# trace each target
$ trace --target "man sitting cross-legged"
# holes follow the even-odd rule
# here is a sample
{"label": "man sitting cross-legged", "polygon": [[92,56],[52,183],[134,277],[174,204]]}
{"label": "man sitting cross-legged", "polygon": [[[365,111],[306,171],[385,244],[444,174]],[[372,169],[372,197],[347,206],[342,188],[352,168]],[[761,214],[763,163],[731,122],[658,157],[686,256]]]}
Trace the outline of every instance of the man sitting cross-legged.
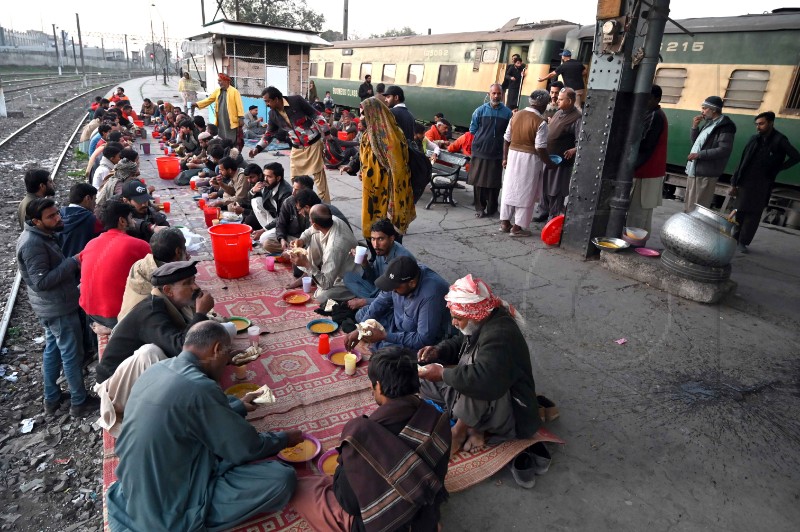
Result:
{"label": "man sitting cross-legged", "polygon": [[444,406],[456,422],[452,430],[452,455],[461,450],[479,450],[488,439],[503,440],[532,437],[541,424],[539,416],[529,350],[519,325],[522,320],[514,308],[495,296],[483,281],[468,275],[453,284],[445,298],[451,313],[453,325],[461,331],[463,337],[450,338],[434,346],[425,347],[418,352],[419,361],[426,364],[420,371],[422,395]]}
{"label": "man sitting cross-legged", "polygon": [[115,327],[96,370],[96,392],[101,398],[101,416],[98,423],[114,435],[118,434],[129,393],[134,382],[149,366],[162,359],[177,356],[181,351],[187,330],[196,323],[208,320],[207,313],[213,308],[214,300],[210,294],[202,292],[195,283],[196,261],[177,261],[167,263],[154,270],[151,281],[154,286],[151,295],[136,305]]}
{"label": "man sitting cross-legged", "polygon": [[416,260],[411,252],[394,239],[399,235],[390,220],[385,218],[373,222],[370,235],[371,243],[376,255],[373,260],[368,260],[366,254],[361,264],[362,272],[356,271],[345,274],[344,280],[345,284],[356,297],[347,302],[351,310],[357,310],[370,305],[378,295],[380,291],[375,285],[375,280],[384,274],[389,263],[395,258],[401,256],[408,256]]}
{"label": "man sitting cross-legged", "polygon": [[296,478],[293,468],[278,461],[259,461],[302,441],[301,431],[259,433],[243,416],[256,408],[251,401],[261,394],[251,393],[240,400],[225,396],[218,384],[232,354],[230,336],[219,323],[208,321],[193,326],[188,333],[181,353],[176,357],[156,364],[143,373],[134,386],[126,410],[126,422],[114,449],[120,461],[115,473],[119,480],[109,488],[106,499],[110,530],[164,531],[217,530],[227,529],[259,513],[281,510],[295,490]]}
{"label": "man sitting cross-legged", "polygon": [[[417,263],[416,259],[406,256],[400,256],[391,261],[383,275],[375,281],[377,288],[382,291],[371,304],[358,312],[356,318],[360,322],[371,318],[376,320],[384,327],[383,331],[375,327],[370,328],[370,334],[362,337],[362,341],[375,345],[379,348],[391,345],[399,345],[415,351],[425,346],[435,344],[444,338],[449,328],[449,316],[444,297],[448,291],[448,283],[434,271]],[[353,349],[359,341],[359,330],[354,330],[347,336],[346,343],[348,349]]]}
{"label": "man sitting cross-legged", "polygon": [[302,477],[290,503],[309,524],[312,530],[326,531],[403,530],[436,531],[439,520],[441,505],[448,497],[444,482],[448,466],[451,434],[447,417],[418,397],[419,383],[413,352],[401,348],[391,347],[380,350],[371,358],[368,371],[374,397],[379,407],[371,415],[350,420],[344,427],[338,467],[333,477],[327,476]]}

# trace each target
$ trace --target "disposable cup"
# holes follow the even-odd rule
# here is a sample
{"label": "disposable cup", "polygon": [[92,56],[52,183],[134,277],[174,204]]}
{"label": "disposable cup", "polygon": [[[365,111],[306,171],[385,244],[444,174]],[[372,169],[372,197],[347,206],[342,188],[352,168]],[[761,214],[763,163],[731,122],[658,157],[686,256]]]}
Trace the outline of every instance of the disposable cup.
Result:
{"label": "disposable cup", "polygon": [[271,256],[267,256],[266,258],[265,256],[265,261],[266,269],[271,272],[275,271],[275,257]]}
{"label": "disposable cup", "polygon": [[246,380],[247,378],[247,365],[244,365],[240,366],[234,366],[234,374],[236,379],[239,380]]}
{"label": "disposable cup", "polygon": [[260,328],[259,326],[252,326],[247,329],[248,337],[251,346],[258,346],[259,342]]}
{"label": "disposable cup", "polygon": [[360,265],[363,261],[365,257],[368,250],[366,247],[362,246],[357,246],[355,250],[355,263]]}
{"label": "disposable cup", "polygon": [[232,339],[235,339],[237,334],[236,325],[233,323],[229,322],[225,322],[221,324],[225,328]]}
{"label": "disposable cup", "polygon": [[154,204],[156,204],[156,205],[161,203],[161,199],[160,195],[154,194],[152,196]]}
{"label": "disposable cup", "polygon": [[345,370],[346,375],[354,375],[356,370],[357,356],[352,353],[346,353],[344,356]]}
{"label": "disposable cup", "polygon": [[169,214],[171,209],[171,206],[170,202],[165,201],[164,203],[163,201],[163,207],[164,213]]}
{"label": "disposable cup", "polygon": [[190,180],[190,189],[192,190],[196,190],[197,188],[197,186],[196,181],[192,180],[191,182]]}
{"label": "disposable cup", "polygon": [[310,293],[312,290],[312,278],[310,277],[303,277],[302,279],[303,291],[306,293]]}
{"label": "disposable cup", "polygon": [[201,199],[198,200],[197,204],[199,209],[204,209],[206,205],[206,200],[201,198]]}

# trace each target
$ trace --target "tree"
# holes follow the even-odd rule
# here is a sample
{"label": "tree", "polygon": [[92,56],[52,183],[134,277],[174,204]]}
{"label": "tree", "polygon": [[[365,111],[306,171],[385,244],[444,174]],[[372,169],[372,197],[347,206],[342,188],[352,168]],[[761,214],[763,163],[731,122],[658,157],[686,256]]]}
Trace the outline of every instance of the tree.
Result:
{"label": "tree", "polygon": [[[314,31],[320,31],[325,20],[324,16],[308,8],[305,0],[238,0],[239,8],[238,21],[257,23],[273,26]],[[236,8],[237,0],[223,0],[223,8],[228,20],[237,20]]]}
{"label": "tree", "polygon": [[333,41],[339,41],[344,40],[344,36],[341,32],[333,30],[326,30],[320,34],[320,37],[330,42]]}
{"label": "tree", "polygon": [[401,29],[392,29],[382,34],[371,34],[369,38],[399,37],[404,36],[408,36],[419,35],[410,28],[411,27],[406,26]]}

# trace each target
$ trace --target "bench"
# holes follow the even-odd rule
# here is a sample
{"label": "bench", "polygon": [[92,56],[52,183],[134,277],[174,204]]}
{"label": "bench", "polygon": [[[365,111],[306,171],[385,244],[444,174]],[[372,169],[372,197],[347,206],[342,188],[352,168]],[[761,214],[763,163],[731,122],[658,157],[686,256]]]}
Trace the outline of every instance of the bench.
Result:
{"label": "bench", "polygon": [[[465,165],[469,163],[470,157],[461,154],[442,151],[436,157],[432,164],[432,168],[430,182],[432,197],[426,207],[427,210],[435,203],[449,204],[453,206],[457,205],[452,195],[453,190],[457,187],[457,183],[460,173]],[[429,158],[433,158],[435,154],[434,150],[428,150],[426,154]]]}

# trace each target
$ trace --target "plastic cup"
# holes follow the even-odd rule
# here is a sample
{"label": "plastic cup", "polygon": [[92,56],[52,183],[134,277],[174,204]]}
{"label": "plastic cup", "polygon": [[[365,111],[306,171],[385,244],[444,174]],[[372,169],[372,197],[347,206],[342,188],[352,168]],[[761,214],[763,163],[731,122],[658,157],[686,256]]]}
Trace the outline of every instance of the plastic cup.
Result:
{"label": "plastic cup", "polygon": [[361,264],[364,260],[365,257],[368,250],[366,247],[362,246],[357,246],[355,250],[355,263],[357,264]]}
{"label": "plastic cup", "polygon": [[258,346],[259,344],[260,326],[252,326],[247,329],[248,339],[251,346]]}
{"label": "plastic cup", "polygon": [[247,365],[243,365],[241,366],[234,366],[234,375],[237,380],[246,380],[247,378]]}
{"label": "plastic cup", "polygon": [[355,354],[347,352],[344,357],[345,369],[345,373],[348,375],[354,375],[356,371],[357,356]]}
{"label": "plastic cup", "polygon": [[210,198],[209,197],[208,193],[202,193],[201,198],[205,201],[206,201]]}
{"label": "plastic cup", "polygon": [[168,155],[169,154],[169,150],[168,148],[164,148],[164,155]]}
{"label": "plastic cup", "polygon": [[311,293],[312,289],[312,278],[310,277],[303,277],[302,280],[303,291],[306,293]]}
{"label": "plastic cup", "polygon": [[171,206],[170,202],[165,201],[164,203],[163,201],[163,207],[164,213],[169,214],[171,209]]}
{"label": "plastic cup", "polygon": [[154,194],[153,196],[152,194],[153,201],[156,205],[161,203],[161,199],[160,195],[158,195]]}
{"label": "plastic cup", "polygon": [[321,355],[327,355],[330,351],[330,343],[328,334],[320,334],[318,342],[318,353]]}
{"label": "plastic cup", "polygon": [[235,324],[229,322],[225,322],[221,324],[227,331],[231,338],[231,339],[235,339],[237,334],[236,328]]}
{"label": "plastic cup", "polygon": [[221,220],[214,218],[216,219],[212,219],[212,226],[214,226],[219,225],[220,221]]}
{"label": "plastic cup", "polygon": [[271,256],[267,256],[266,258],[265,256],[265,263],[267,271],[274,272],[275,270],[275,257]]}
{"label": "plastic cup", "polygon": [[192,180],[190,182],[190,188],[191,190],[195,190],[197,189],[197,185],[196,181]]}
{"label": "plastic cup", "polygon": [[197,204],[199,209],[204,209],[206,205],[206,200],[201,198],[201,199],[198,200]]}

